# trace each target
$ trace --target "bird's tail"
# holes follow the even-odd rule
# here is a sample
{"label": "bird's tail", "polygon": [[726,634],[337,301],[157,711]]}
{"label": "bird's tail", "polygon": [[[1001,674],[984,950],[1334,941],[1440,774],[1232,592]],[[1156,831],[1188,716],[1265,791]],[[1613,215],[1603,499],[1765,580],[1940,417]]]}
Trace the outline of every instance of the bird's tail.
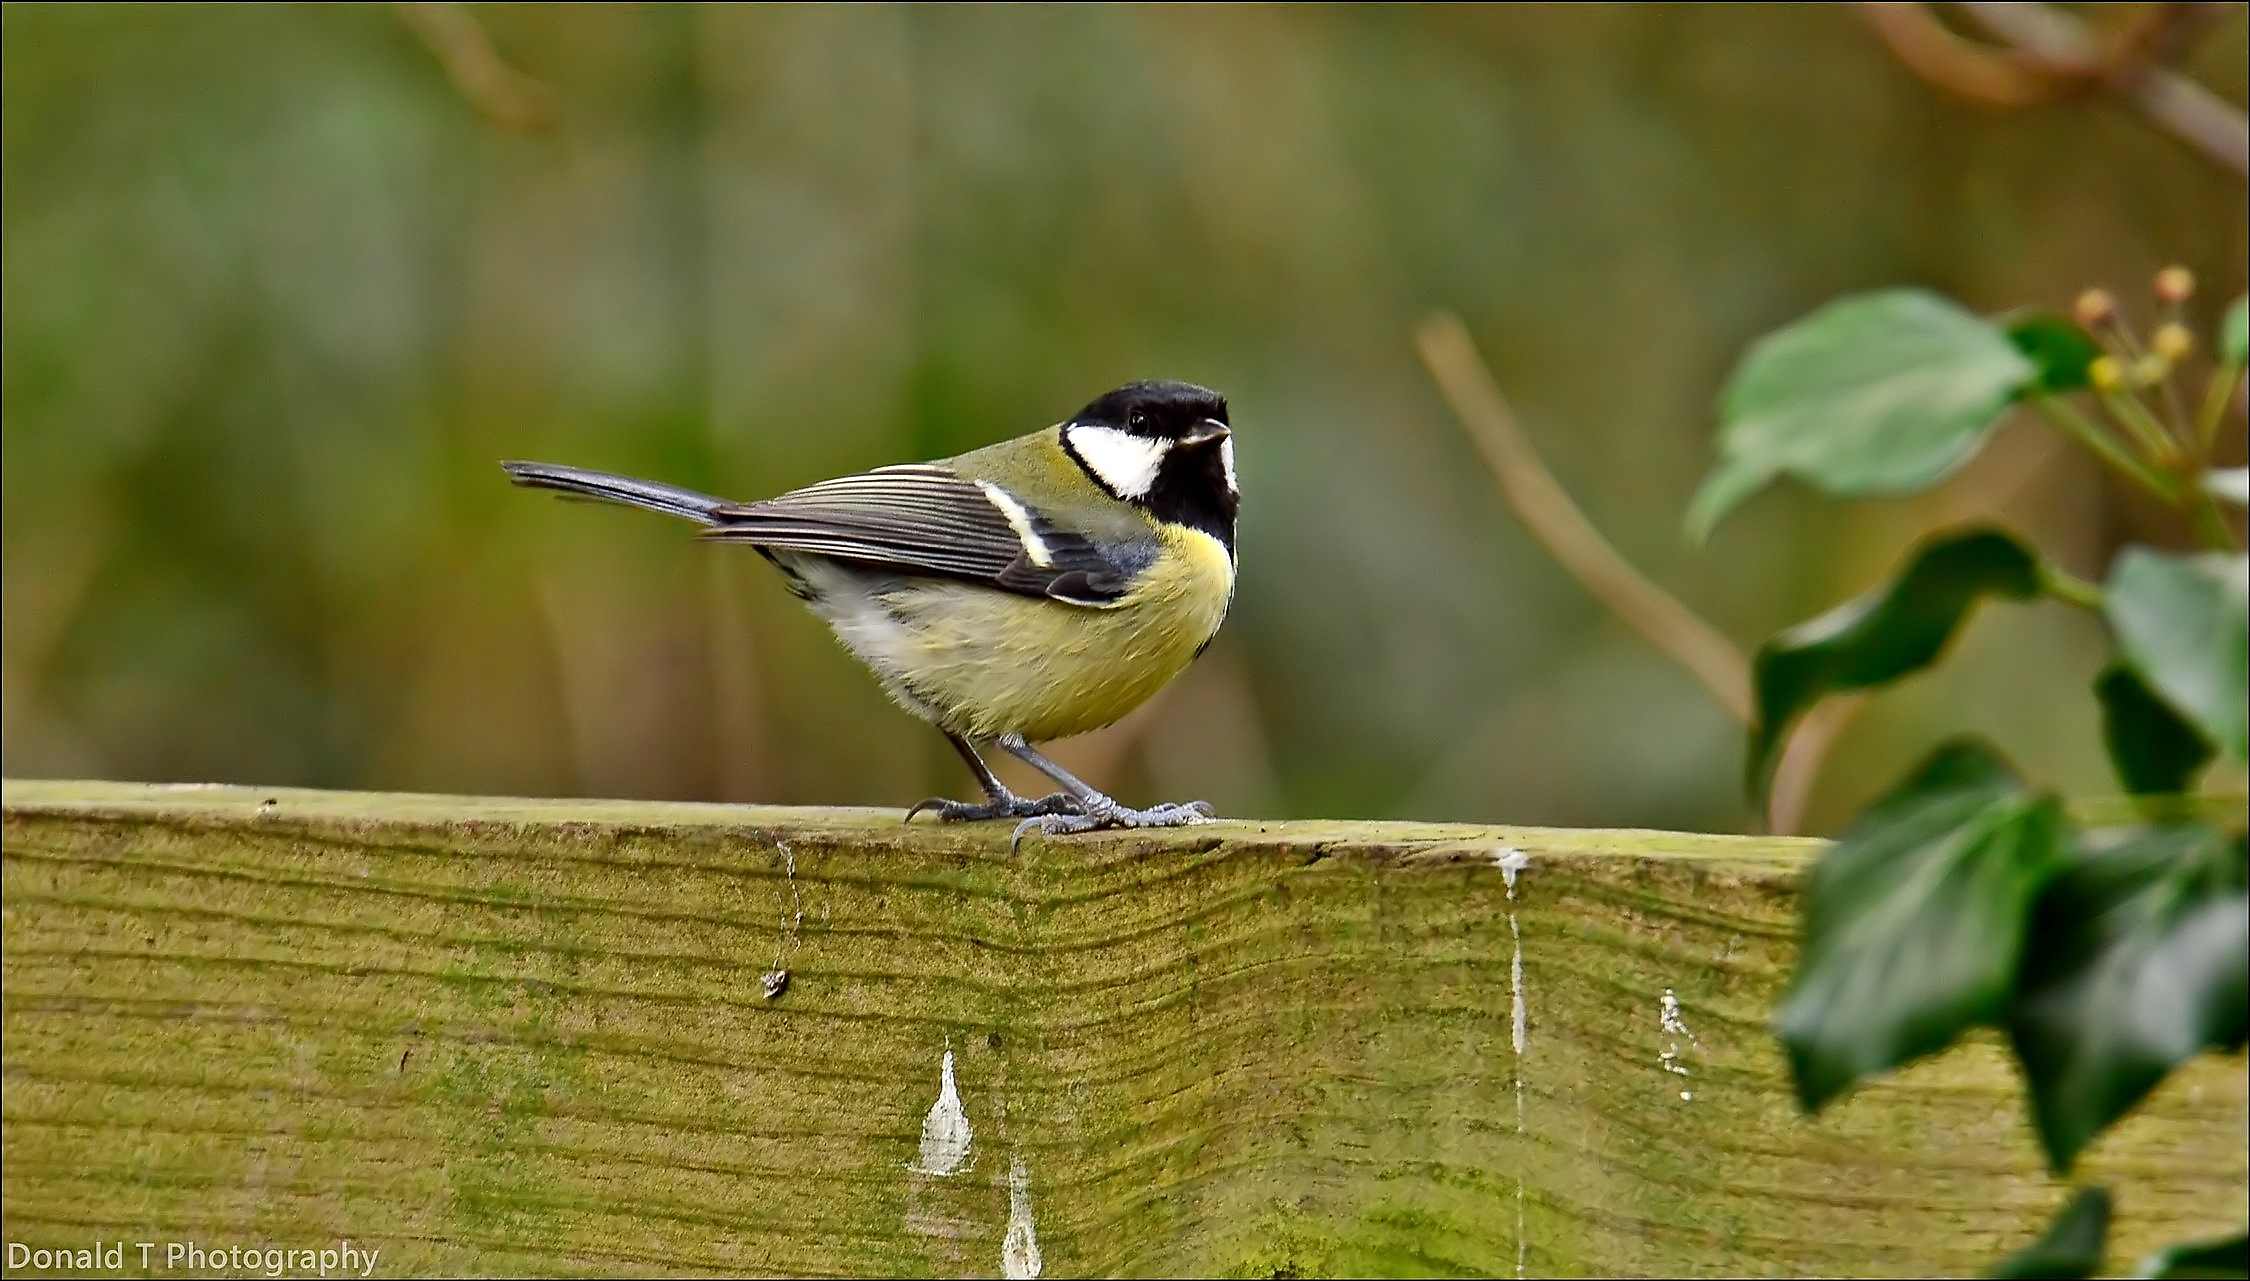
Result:
{"label": "bird's tail", "polygon": [[689,490],[613,474],[558,465],[519,461],[506,461],[501,464],[515,484],[634,506],[707,524],[717,524],[716,511],[729,505],[726,500]]}

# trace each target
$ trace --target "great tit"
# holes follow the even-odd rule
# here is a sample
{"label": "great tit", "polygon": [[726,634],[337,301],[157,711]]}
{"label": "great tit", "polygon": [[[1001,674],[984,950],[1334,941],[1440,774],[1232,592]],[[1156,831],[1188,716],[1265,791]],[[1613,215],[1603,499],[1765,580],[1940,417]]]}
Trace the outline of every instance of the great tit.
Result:
{"label": "great tit", "polygon": [[[765,501],[738,503],[661,484],[570,467],[512,461],[501,464],[516,484],[637,506],[702,523],[704,539],[747,544],[767,559],[900,706],[940,729],[986,793],[980,804],[931,797],[907,812],[933,811],[944,821],[1020,818],[1014,841],[1033,828],[1055,835],[1118,827],[1171,827],[1204,821],[1214,813],[1204,801],[1128,808],[1073,775],[1031,745],[1106,727],[1140,705],[1188,666],[1212,641],[1232,602],[1239,497],[1226,401],[1212,390],[1181,382],[1144,380],[1108,392],[1056,426],[946,459],[885,467],[808,486]],[[1036,801],[1012,793],[979,755],[994,745],[1051,777],[1063,790]]]}

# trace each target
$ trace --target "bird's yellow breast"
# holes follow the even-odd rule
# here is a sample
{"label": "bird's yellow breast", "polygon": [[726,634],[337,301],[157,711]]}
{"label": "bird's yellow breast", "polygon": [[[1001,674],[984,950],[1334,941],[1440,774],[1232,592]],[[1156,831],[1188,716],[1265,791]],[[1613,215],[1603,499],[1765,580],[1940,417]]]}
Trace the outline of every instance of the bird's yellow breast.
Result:
{"label": "bird's yellow breast", "polygon": [[1011,732],[1033,741],[1070,737],[1109,725],[1142,704],[1189,665],[1216,633],[1231,602],[1235,566],[1225,547],[1211,535],[1182,526],[1164,524],[1155,531],[1161,552],[1121,599],[1105,608],[1090,608],[929,579],[877,598],[877,611],[863,620],[832,618],[840,638],[875,669],[898,700],[954,732],[982,740]]}

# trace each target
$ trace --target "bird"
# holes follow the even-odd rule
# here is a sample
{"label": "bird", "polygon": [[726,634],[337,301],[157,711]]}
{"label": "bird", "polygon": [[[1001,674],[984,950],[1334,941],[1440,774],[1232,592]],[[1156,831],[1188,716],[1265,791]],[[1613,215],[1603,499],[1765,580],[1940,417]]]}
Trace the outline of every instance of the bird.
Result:
{"label": "bird", "polygon": [[[696,522],[704,540],[748,545],[781,572],[786,588],[822,619],[900,707],[939,729],[984,792],[981,802],[932,797],[907,810],[906,821],[927,810],[943,823],[1015,818],[1011,849],[1032,831],[1058,836],[1101,830],[1186,826],[1216,817],[1203,800],[1127,807],[1048,758],[1034,744],[1099,730],[1140,706],[1189,666],[1211,644],[1233,604],[1239,495],[1228,403],[1214,390],[1180,381],[1144,379],[1110,390],[1053,426],[948,458],[882,467],[813,484],[762,501],[738,502],[651,481],[569,466],[523,461],[501,463],[514,484],[637,507]],[[997,748],[1051,778],[1060,790],[1040,798],[1021,797],[1003,783],[984,758]]]}

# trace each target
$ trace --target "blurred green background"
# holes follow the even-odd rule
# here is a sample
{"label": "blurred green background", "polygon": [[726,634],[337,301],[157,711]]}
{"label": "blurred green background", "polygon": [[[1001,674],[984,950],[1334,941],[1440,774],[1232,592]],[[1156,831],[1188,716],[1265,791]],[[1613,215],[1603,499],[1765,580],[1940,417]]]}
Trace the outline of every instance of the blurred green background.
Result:
{"label": "blurred green background", "polygon": [[[1187,377],[1231,396],[1246,494],[1236,613],[1207,657],[1141,716],[1057,753],[1131,801],[1202,795],[1231,815],[1389,817],[1741,830],[1740,732],[1685,674],[1593,603],[1523,532],[1413,354],[1412,326],[1439,306],[1462,314],[1549,463],[1620,550],[1744,645],[1870,584],[1917,533],[1968,515],[1997,516],[2084,572],[2122,540],[2179,537],[2038,427],[2020,423],[1938,495],[1841,505],[1784,487],[1692,549],[1679,518],[1708,460],[1713,396],[1745,343],[1845,290],[1919,283],[1991,312],[2109,284],[2145,317],[2148,274],[2175,259],[2199,272],[2198,332],[2245,277],[2244,186],[2136,119],[2096,103],[2001,115],[1958,104],[1903,70],[1848,8],[488,8],[473,17],[553,107],[552,129],[514,132],[478,113],[413,24],[392,8],[8,7],[4,13],[4,753],[9,774],[885,805],[971,789],[943,741],[896,711],[755,558],[652,516],[557,503],[506,486],[494,460],[518,456],[610,468],[748,498],[871,465],[946,454],[1049,423],[1129,377]],[[2045,605],[1985,611],[1952,664],[1881,699],[1842,738],[1814,795],[1811,828],[1825,831],[1950,728],[1986,732],[2036,776],[2077,791],[2109,791],[2087,686],[2104,652],[2093,619]],[[2233,6],[2187,67],[2233,102],[2246,94],[2243,10]]]}

